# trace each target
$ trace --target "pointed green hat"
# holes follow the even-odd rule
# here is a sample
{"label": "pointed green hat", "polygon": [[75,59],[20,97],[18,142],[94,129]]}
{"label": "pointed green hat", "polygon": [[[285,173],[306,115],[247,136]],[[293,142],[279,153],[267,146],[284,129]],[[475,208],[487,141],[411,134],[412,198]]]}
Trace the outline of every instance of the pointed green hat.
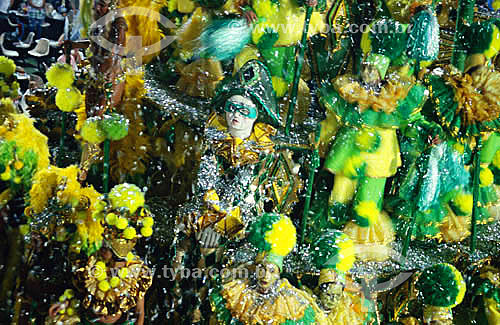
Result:
{"label": "pointed green hat", "polygon": [[273,88],[270,74],[267,68],[262,62],[255,60],[250,60],[242,66],[240,70],[233,76],[227,77],[219,83],[216,90],[216,94],[212,101],[212,107],[223,114],[225,104],[228,99],[235,95],[240,95],[251,99],[258,108],[259,112],[258,121],[263,122],[278,127],[281,125],[277,104],[276,95]]}

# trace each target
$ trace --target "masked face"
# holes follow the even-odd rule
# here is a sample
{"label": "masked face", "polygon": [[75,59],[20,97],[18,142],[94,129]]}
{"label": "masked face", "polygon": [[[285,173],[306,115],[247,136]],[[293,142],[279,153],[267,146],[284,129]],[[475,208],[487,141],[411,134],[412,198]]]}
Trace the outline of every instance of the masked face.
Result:
{"label": "masked face", "polygon": [[234,135],[233,133],[238,134],[243,134],[247,136],[251,134],[252,129],[258,115],[257,107],[251,100],[247,98],[242,96],[237,95],[231,97],[225,104],[226,119],[230,133]]}
{"label": "masked face", "polygon": [[371,85],[372,84],[377,84],[381,79],[380,75],[378,71],[374,65],[365,63],[362,67],[361,72],[361,77],[364,82]]}
{"label": "masked face", "polygon": [[341,294],[342,294],[343,287],[339,284],[331,282],[332,283],[325,284],[321,291],[320,295],[320,299],[321,303],[324,308],[329,310],[334,309],[337,304]]}
{"label": "masked face", "polygon": [[261,262],[257,267],[257,281],[260,293],[266,293],[280,278],[280,272],[279,267],[272,263],[266,262]]}

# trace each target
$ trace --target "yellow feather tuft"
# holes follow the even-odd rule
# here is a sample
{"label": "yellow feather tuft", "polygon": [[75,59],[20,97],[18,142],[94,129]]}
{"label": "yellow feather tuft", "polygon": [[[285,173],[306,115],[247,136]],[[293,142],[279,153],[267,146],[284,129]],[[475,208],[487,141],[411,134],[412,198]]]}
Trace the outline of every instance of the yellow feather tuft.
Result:
{"label": "yellow feather tuft", "polygon": [[282,215],[280,220],[274,223],[271,230],[267,231],[265,234],[265,239],[271,246],[270,253],[281,256],[285,256],[289,254],[293,249],[296,243],[296,229],[291,220],[287,216]]}
{"label": "yellow feather tuft", "polygon": [[47,137],[38,131],[33,125],[34,121],[23,114],[12,114],[11,117],[15,126],[12,130],[6,132],[1,136],[6,140],[15,141],[18,147],[22,148],[18,154],[22,155],[29,149],[33,150],[38,156],[38,162],[37,169],[40,170],[48,167],[50,155],[47,142]]}
{"label": "yellow feather tuft", "polygon": [[361,217],[367,219],[369,224],[373,224],[377,222],[380,212],[375,202],[370,200],[371,201],[361,201],[355,208],[355,212]]}
{"label": "yellow feather tuft", "polygon": [[464,193],[459,193],[453,200],[453,202],[460,211],[462,215],[467,216],[471,214],[472,213],[473,203],[473,198],[472,194]]}
{"label": "yellow feather tuft", "polygon": [[339,257],[339,262],[336,267],[338,271],[345,272],[349,271],[354,263],[356,258],[355,257],[354,243],[347,235],[343,234],[340,239],[340,242],[338,243],[339,249],[338,253]]}
{"label": "yellow feather tuft", "polygon": [[272,76],[272,82],[274,91],[275,89],[276,95],[279,99],[280,98],[287,94],[289,85],[288,84],[283,78],[275,76]]}

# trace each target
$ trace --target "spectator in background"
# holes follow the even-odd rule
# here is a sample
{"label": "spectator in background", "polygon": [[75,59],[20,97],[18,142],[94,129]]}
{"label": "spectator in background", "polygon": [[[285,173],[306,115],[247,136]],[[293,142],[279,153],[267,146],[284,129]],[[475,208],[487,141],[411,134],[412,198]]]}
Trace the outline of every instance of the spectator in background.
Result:
{"label": "spectator in background", "polygon": [[13,0],[0,0],[0,33],[7,32],[9,24],[7,22],[8,15],[8,11],[11,7],[13,2]]}
{"label": "spectator in background", "polygon": [[41,33],[42,25],[45,20],[45,0],[29,0],[28,15],[29,32],[34,32],[37,39],[41,38]]}

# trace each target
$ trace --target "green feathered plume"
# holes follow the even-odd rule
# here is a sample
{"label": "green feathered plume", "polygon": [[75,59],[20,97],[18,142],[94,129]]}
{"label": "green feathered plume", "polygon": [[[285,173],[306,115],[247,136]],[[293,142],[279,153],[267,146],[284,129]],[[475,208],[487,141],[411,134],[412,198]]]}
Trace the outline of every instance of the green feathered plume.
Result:
{"label": "green feathered plume", "polygon": [[439,24],[435,14],[429,10],[422,10],[413,16],[410,23],[411,28],[409,32],[407,47],[408,57],[420,61],[432,61],[437,59],[439,52]]}
{"label": "green feathered plume", "polygon": [[425,305],[441,307],[451,308],[461,303],[464,297],[466,289],[466,284],[460,272],[452,265],[445,263],[440,263],[425,269],[420,276],[417,283],[417,288],[422,296]]}

